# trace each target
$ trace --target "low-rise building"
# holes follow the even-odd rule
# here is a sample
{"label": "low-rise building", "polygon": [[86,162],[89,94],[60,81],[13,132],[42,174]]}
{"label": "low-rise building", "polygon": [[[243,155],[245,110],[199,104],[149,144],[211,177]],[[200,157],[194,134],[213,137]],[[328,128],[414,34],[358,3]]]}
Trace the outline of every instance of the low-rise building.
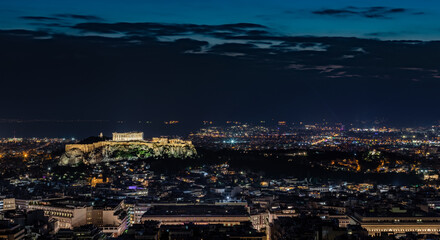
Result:
{"label": "low-rise building", "polygon": [[379,236],[383,233],[395,234],[413,232],[420,234],[433,234],[438,235],[440,232],[440,215],[433,213],[429,213],[413,209],[409,210],[397,208],[393,208],[389,209],[377,209],[357,210],[350,216],[352,220],[368,231],[368,235],[373,236]]}
{"label": "low-rise building", "polygon": [[24,239],[25,235],[25,231],[23,227],[22,227],[18,224],[11,223],[10,221],[6,220],[0,220],[0,239],[17,240]]}
{"label": "low-rise building", "polygon": [[149,221],[156,221],[166,225],[175,225],[189,223],[204,225],[211,224],[221,224],[228,226],[238,225],[242,222],[246,222],[250,220],[248,211],[244,206],[236,205],[205,205],[190,204],[186,205],[157,205],[150,208],[142,217],[142,222]]}

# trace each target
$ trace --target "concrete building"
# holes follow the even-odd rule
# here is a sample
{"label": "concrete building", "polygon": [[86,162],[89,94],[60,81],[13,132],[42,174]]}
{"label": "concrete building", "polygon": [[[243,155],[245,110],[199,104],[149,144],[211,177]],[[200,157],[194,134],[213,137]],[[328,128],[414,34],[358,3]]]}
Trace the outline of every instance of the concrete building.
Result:
{"label": "concrete building", "polygon": [[56,235],[56,239],[61,240],[73,240],[84,239],[97,240],[102,240],[107,239],[106,235],[98,228],[96,226],[90,225],[85,225],[80,227],[79,227],[72,229],[74,230],[68,229],[63,229],[59,231]]}
{"label": "concrete building", "polygon": [[67,200],[63,201],[42,201],[34,203],[29,205],[28,210],[44,210],[44,215],[57,220],[57,223],[55,227],[55,233],[60,229],[72,229],[79,226],[86,225],[87,221],[87,215],[88,207],[90,212],[91,208],[86,205],[87,204],[74,202],[72,201]]}
{"label": "concrete building", "polygon": [[250,221],[250,217],[248,211],[244,206],[236,205],[199,205],[190,204],[186,205],[156,205],[147,210],[142,217],[142,222],[149,221],[158,221],[162,225],[176,225],[190,223],[202,225],[213,224],[221,224],[227,226],[239,225],[240,223]]}
{"label": "concrete building", "polygon": [[18,224],[11,223],[10,221],[6,220],[0,220],[0,239],[15,240],[17,240],[24,239],[25,235],[25,229]]}
{"label": "concrete building", "polygon": [[112,206],[93,206],[87,202],[83,202],[72,199],[56,199],[58,200],[41,201],[33,203],[29,205],[29,210],[44,210],[44,215],[57,220],[57,223],[54,232],[58,232],[61,229],[74,229],[74,228],[92,224],[100,228],[103,233],[110,235],[113,237],[117,237],[123,233],[127,229],[129,222],[129,217],[122,207],[123,202],[117,203]]}
{"label": "concrete building", "polygon": [[126,213],[122,208],[122,202],[114,207],[95,207],[87,212],[87,224],[92,224],[100,228],[102,232],[113,237],[117,237],[121,235],[128,228],[129,222],[129,217]]}
{"label": "concrete building", "polygon": [[5,199],[0,199],[0,211],[5,210],[3,211],[14,210],[27,210],[29,204],[32,200],[25,199],[9,198],[3,198]]}
{"label": "concrete building", "polygon": [[16,199],[14,198],[7,198],[3,199],[3,210],[5,211],[12,210],[16,210],[17,206],[16,208]]}
{"label": "concrete building", "polygon": [[377,210],[370,210],[356,211],[350,216],[353,221],[368,231],[368,235],[373,236],[379,236],[383,233],[395,234],[399,234],[411,232],[415,232],[418,234],[433,234],[438,235],[440,232],[440,215],[433,213],[428,213],[416,210],[408,210],[396,208],[391,208],[393,209],[379,211]]}
{"label": "concrete building", "polygon": [[139,203],[135,204],[133,217],[134,221],[133,222],[134,224],[138,224],[142,222],[142,217],[145,213],[146,212],[151,208],[151,204],[143,203]]}

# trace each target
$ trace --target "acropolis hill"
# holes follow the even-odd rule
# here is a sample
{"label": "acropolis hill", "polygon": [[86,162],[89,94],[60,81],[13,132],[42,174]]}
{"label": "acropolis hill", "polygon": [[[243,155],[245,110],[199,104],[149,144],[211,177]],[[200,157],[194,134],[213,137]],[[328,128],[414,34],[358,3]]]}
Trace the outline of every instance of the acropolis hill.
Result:
{"label": "acropolis hill", "polygon": [[113,136],[112,140],[106,140],[101,136],[98,141],[74,144],[67,144],[65,147],[65,152],[60,159],[59,165],[77,165],[81,163],[90,164],[99,163],[97,162],[117,161],[126,159],[130,160],[162,157],[185,158],[190,158],[196,156],[196,151],[191,141],[186,141],[179,139],[157,138],[153,138],[148,141],[144,140],[142,132],[132,132],[128,133],[113,133]]}

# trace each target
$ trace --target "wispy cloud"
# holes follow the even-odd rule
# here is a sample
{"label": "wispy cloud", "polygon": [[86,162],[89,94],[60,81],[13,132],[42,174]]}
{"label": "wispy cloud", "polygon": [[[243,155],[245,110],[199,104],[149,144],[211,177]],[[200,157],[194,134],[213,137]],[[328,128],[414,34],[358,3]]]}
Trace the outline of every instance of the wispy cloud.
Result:
{"label": "wispy cloud", "polygon": [[37,16],[21,16],[23,17],[19,17],[22,19],[36,21],[57,21],[61,19],[54,17]]}
{"label": "wispy cloud", "polygon": [[369,7],[354,7],[351,6],[343,8],[336,9],[328,8],[314,11],[311,13],[318,15],[324,15],[336,17],[352,17],[354,16],[366,18],[385,19],[389,19],[393,17],[393,16],[397,14],[408,13],[416,15],[420,15],[424,13],[420,12],[413,12],[412,10],[403,8],[393,8],[381,6]]}
{"label": "wispy cloud", "polygon": [[54,16],[61,18],[68,18],[81,20],[94,21],[102,21],[105,20],[100,17],[93,15],[89,15],[71,14],[55,14]]}

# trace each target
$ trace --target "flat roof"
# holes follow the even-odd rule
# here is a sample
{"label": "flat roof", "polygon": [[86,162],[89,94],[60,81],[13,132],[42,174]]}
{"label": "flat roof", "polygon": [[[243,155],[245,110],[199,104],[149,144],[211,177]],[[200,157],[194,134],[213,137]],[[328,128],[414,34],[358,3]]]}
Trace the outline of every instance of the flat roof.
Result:
{"label": "flat roof", "polygon": [[145,212],[143,216],[204,216],[250,216],[247,210],[244,206],[222,205],[176,205],[169,205],[165,206],[154,206],[150,208],[147,212]]}
{"label": "flat roof", "polygon": [[426,221],[430,222],[431,221],[440,222],[440,214],[433,212],[425,212],[421,210],[417,209],[409,209],[405,211],[397,212],[390,209],[384,209],[372,211],[373,210],[358,210],[354,211],[353,217],[365,223],[370,222],[375,222],[379,221],[383,222],[394,221],[398,220],[404,222]]}

